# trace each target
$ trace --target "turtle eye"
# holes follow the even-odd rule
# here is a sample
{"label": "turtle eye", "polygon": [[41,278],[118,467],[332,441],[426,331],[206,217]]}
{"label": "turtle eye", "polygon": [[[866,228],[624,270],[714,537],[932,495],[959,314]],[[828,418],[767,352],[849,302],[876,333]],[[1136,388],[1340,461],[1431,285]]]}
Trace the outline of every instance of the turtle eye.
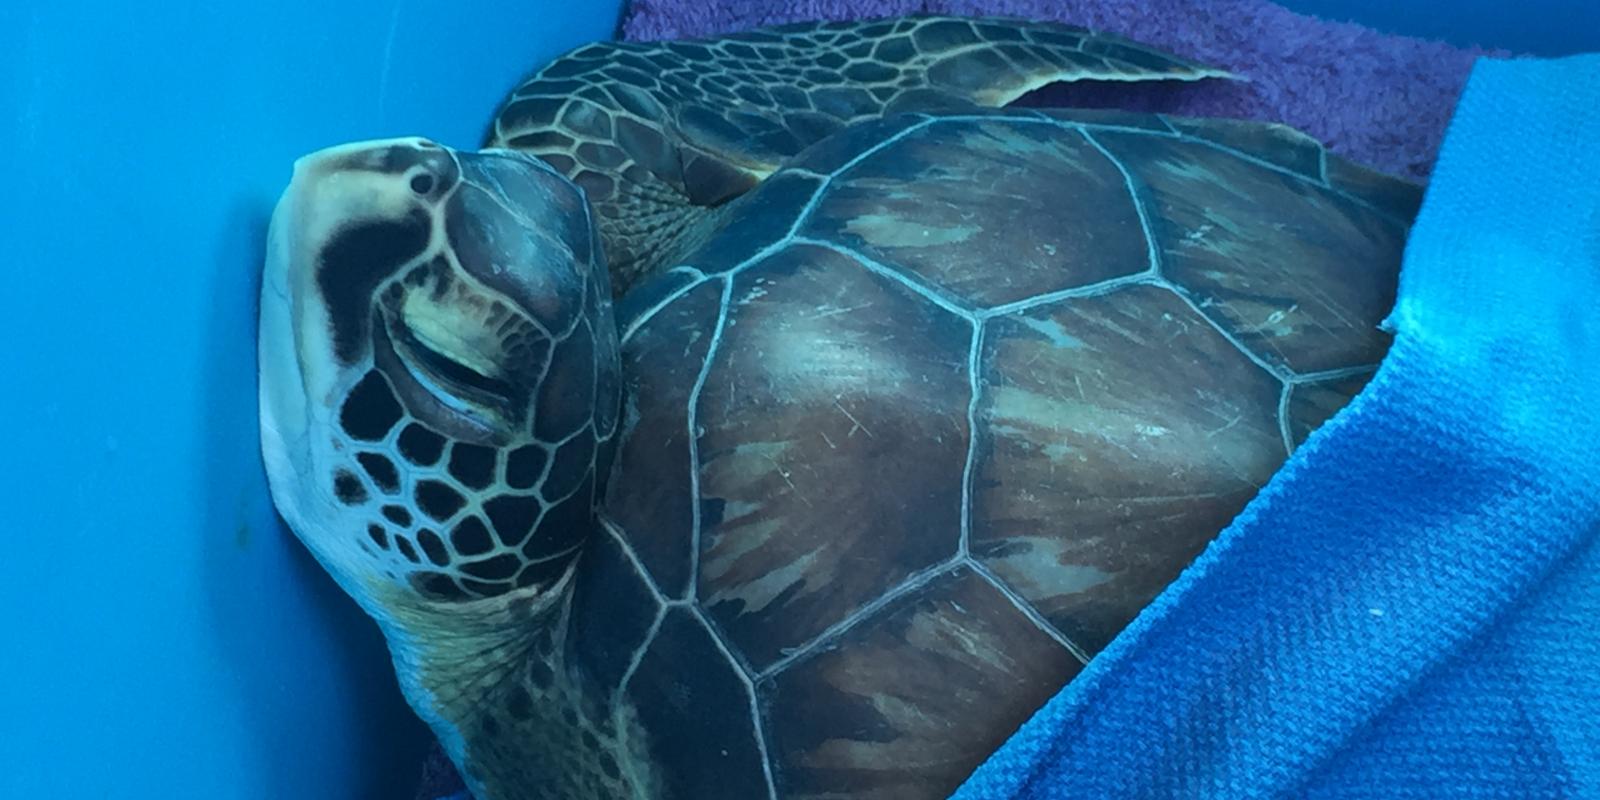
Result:
{"label": "turtle eye", "polygon": [[412,177],[409,184],[412,191],[419,196],[425,197],[431,193],[437,183],[434,178],[430,173],[423,172]]}
{"label": "turtle eye", "polygon": [[516,434],[526,422],[531,391],[538,373],[531,363],[516,358],[518,343],[531,333],[518,323],[486,310],[486,299],[448,289],[448,281],[434,286],[416,282],[392,282],[374,311],[374,353],[376,366],[388,377],[403,405],[420,421],[441,432],[477,444],[498,445]]}
{"label": "turtle eye", "polygon": [[490,405],[501,403],[516,394],[510,383],[438,349],[418,336],[400,320],[396,320],[392,332],[412,362],[447,391],[449,395],[480,405]]}

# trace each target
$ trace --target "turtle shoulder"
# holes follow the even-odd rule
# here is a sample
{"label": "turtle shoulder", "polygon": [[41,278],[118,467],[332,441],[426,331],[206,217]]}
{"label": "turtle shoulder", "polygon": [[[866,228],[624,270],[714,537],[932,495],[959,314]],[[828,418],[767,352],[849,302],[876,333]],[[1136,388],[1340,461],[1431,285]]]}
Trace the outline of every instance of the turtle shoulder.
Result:
{"label": "turtle shoulder", "polygon": [[858,124],[811,147],[727,209],[724,226],[680,267],[641,284],[619,304],[626,401],[604,503],[608,532],[588,554],[575,614],[634,621],[585,638],[586,657],[615,693],[632,701],[677,797],[777,797],[879,792],[886,796],[944,796],[1159,593],[1264,484],[1305,434],[1357,392],[1388,347],[1379,325],[1392,300],[1415,188],[1348,165],[1287,128],[1112,113],[1007,111],[944,117],[909,115]]}

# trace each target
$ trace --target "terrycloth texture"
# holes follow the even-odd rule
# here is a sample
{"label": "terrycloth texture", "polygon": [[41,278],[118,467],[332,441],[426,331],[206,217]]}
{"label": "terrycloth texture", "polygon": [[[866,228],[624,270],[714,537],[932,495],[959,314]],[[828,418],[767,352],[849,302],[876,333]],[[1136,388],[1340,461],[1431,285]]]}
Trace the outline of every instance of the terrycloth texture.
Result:
{"label": "terrycloth texture", "polygon": [[1124,35],[1250,77],[1250,83],[1211,81],[1201,84],[1050,88],[1027,99],[1026,104],[1111,106],[1198,116],[1224,116],[1286,123],[1309,133],[1338,153],[1391,174],[1425,180],[1453,106],[1474,58],[1489,52],[1379,33],[1356,25],[1329,22],[1289,11],[1266,0],[634,0],[622,30],[626,40],[651,40],[705,36],[794,21],[872,17],[919,12],[1002,15],[1065,22]]}
{"label": "terrycloth texture", "polygon": [[956,800],[1044,800],[1048,798],[1528,798],[1600,796],[1600,414],[1600,193],[1600,55],[1549,62],[1480,62],[1463,97],[1409,245],[1391,325],[1397,340],[1376,377],[1347,409],[1316,433],[1213,547],[968,782]]}

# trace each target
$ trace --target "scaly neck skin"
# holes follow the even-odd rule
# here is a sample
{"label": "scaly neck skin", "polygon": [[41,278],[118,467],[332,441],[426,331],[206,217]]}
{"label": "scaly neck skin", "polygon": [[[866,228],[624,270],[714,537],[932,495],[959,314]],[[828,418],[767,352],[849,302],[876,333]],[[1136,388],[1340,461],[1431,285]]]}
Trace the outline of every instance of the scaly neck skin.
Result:
{"label": "scaly neck skin", "polygon": [[592,689],[567,651],[568,618],[575,568],[551,586],[526,588],[501,597],[456,604],[428,603],[412,595],[382,598],[389,618],[383,622],[403,690],[414,709],[433,729],[477,800],[659,800],[659,791],[645,747],[645,738],[631,709]]}
{"label": "scaly neck skin", "polygon": [[714,207],[664,204],[650,207],[648,213],[635,212],[633,217],[600,217],[598,224],[605,244],[614,297],[619,298],[643,281],[686,263],[688,258],[700,250],[725,224],[730,214],[731,204]]}

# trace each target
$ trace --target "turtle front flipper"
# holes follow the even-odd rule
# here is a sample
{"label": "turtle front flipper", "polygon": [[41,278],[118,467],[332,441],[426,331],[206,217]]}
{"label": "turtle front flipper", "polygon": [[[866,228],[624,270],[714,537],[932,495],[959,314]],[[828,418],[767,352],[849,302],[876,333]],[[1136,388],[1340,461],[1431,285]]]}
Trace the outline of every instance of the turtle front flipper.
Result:
{"label": "turtle front flipper", "polygon": [[794,154],[850,124],[891,113],[1003,105],[1040,86],[1073,80],[1191,80],[1231,76],[1222,70],[1187,61],[1116,36],[1050,22],[920,15],[880,20],[791,24],[709,39],[652,43],[604,42],[581,47],[552,62],[517,88],[499,111],[487,144],[526,151],[543,158],[584,188],[595,209],[617,292],[623,292],[641,277],[664,267],[701,241],[711,224],[706,211],[746,192]]}

